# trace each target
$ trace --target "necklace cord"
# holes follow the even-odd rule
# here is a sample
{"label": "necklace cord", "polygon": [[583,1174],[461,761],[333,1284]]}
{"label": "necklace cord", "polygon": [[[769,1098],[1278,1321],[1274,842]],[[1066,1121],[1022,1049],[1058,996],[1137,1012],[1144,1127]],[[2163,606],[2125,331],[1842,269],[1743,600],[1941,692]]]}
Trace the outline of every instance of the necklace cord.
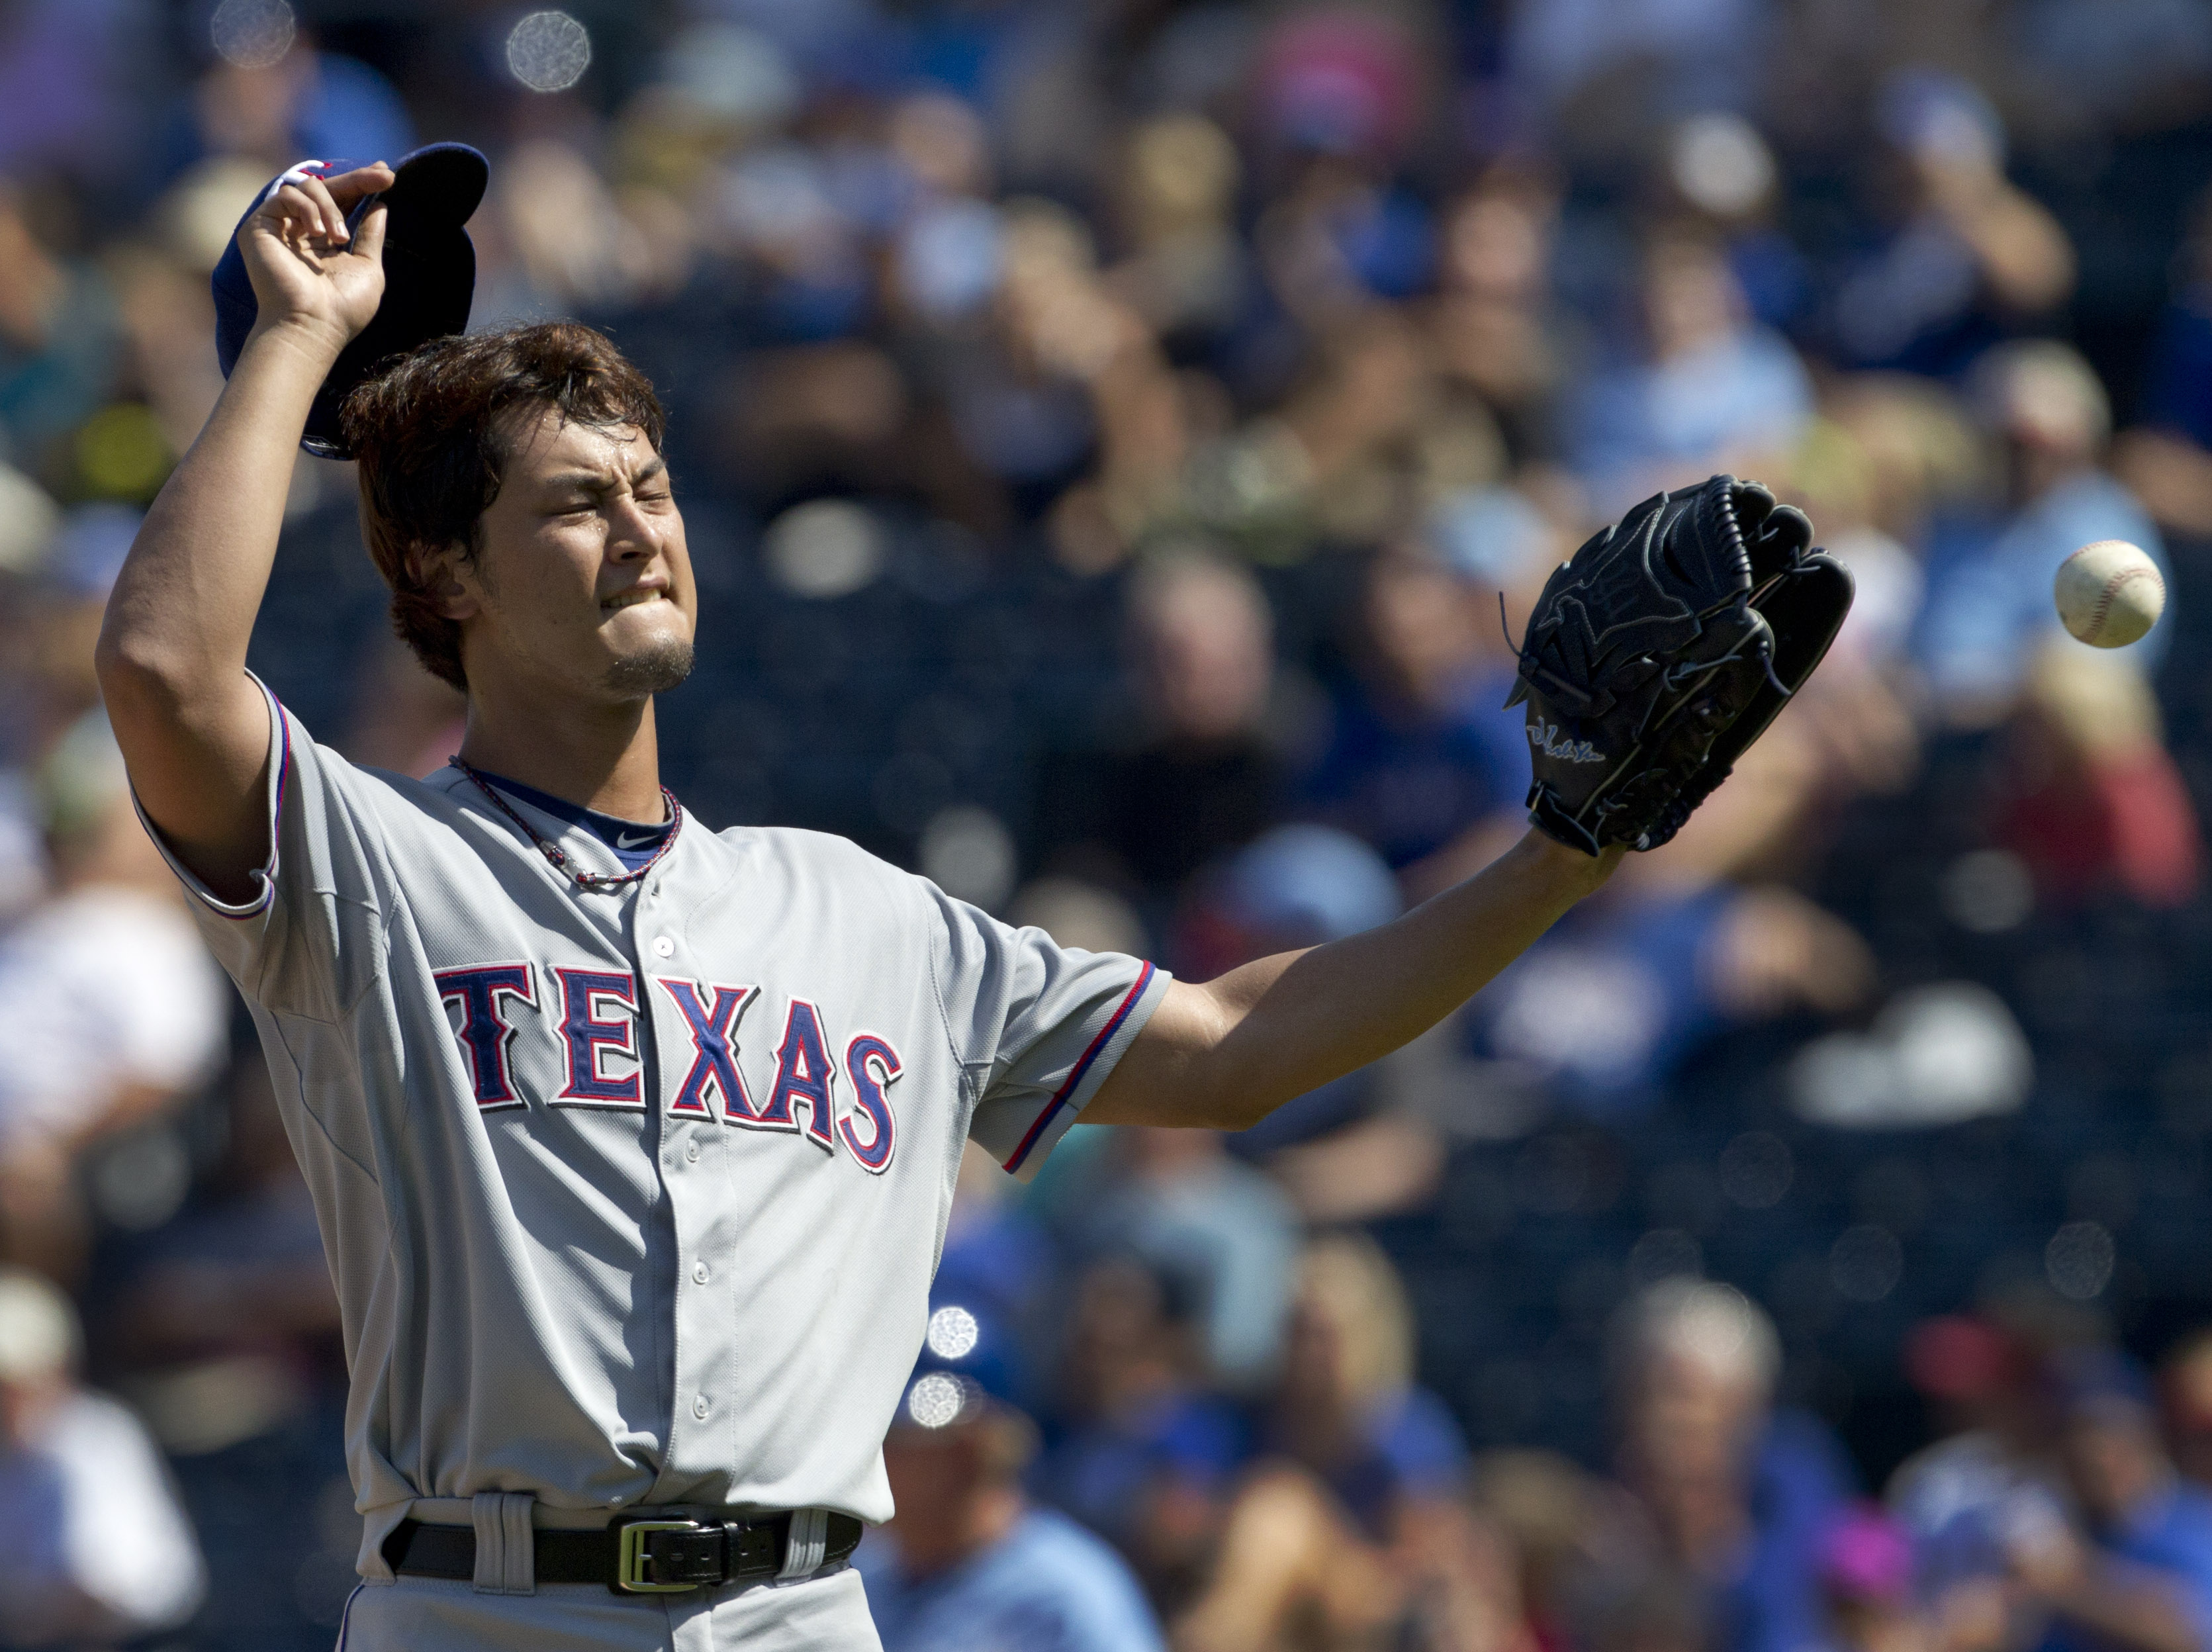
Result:
{"label": "necklace cord", "polygon": [[496,790],[482,772],[454,755],[447,762],[470,779],[499,811],[521,831],[551,865],[582,890],[602,893],[642,879],[672,847],[682,829],[684,812],[675,797],[664,784],[659,789],[669,812],[666,835],[651,858],[636,869],[617,877],[576,870],[569,857],[557,844],[544,837]]}

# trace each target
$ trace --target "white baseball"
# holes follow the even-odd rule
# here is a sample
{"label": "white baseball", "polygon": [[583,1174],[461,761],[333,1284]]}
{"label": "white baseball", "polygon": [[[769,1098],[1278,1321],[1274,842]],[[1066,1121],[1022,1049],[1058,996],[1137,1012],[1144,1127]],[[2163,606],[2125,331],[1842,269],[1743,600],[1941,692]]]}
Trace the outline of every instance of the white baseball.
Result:
{"label": "white baseball", "polygon": [[2063,561],[2056,575],[2054,594],[2057,612],[2067,630],[2078,640],[2101,647],[2119,647],[2136,641],[2152,628],[2161,614],[2166,596],[2163,579],[2151,557],[2139,547],[2124,541],[2107,539],[2087,544]]}

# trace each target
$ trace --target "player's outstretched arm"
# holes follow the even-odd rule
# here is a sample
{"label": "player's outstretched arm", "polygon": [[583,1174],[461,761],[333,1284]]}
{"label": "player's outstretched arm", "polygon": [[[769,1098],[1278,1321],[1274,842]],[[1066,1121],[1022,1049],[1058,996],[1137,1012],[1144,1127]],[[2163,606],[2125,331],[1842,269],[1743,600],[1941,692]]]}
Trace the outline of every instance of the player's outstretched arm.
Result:
{"label": "player's outstretched arm", "polygon": [[382,291],[383,208],[374,208],[349,237],[344,216],[364,197],[392,184],[392,173],[380,163],[325,181],[305,173],[276,191],[238,232],[258,307],[258,319],[209,422],[155,501],[119,576],[107,608],[95,660],[106,708],[143,806],[182,859],[220,896],[244,898],[269,849],[261,800],[270,744],[267,710],[244,672],[249,637],[273,561],[297,448],[313,398],[343,348],[375,313]]}
{"label": "player's outstretched arm", "polygon": [[1177,981],[1084,1114],[1085,1122],[1239,1128],[1253,1124],[1285,1102],[1383,1056],[1425,1032],[1483,987],[1571,908],[1609,878],[1624,849],[1616,845],[1594,858],[1532,829],[1512,850],[1480,872],[1385,926],[1318,947],[1261,958],[1203,985]]}

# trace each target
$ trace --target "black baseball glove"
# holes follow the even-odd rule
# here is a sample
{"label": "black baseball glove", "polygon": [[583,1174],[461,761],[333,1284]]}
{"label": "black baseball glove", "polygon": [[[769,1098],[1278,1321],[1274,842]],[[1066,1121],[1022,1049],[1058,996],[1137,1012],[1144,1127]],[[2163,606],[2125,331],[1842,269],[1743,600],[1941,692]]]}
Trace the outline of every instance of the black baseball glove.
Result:
{"label": "black baseball glove", "polygon": [[1520,653],[1519,679],[1507,705],[1525,702],[1534,780],[1528,801],[1534,823],[1559,841],[1594,855],[1613,843],[1648,850],[1668,841],[1817,666],[1848,612],[1854,588],[1848,571],[1811,547],[1811,522],[1759,484],[1717,475],[1701,486],[1648,499],[1587,543],[1552,576],[1532,612]]}

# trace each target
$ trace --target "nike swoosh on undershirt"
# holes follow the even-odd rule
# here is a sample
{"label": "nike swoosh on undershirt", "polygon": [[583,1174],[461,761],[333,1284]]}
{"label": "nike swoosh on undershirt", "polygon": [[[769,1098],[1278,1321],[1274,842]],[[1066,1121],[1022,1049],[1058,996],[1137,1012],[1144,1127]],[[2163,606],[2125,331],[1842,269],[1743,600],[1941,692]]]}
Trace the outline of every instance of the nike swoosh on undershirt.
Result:
{"label": "nike swoosh on undershirt", "polygon": [[634,837],[627,834],[619,834],[616,840],[616,847],[626,850],[641,847],[653,841],[656,833],[647,832]]}

